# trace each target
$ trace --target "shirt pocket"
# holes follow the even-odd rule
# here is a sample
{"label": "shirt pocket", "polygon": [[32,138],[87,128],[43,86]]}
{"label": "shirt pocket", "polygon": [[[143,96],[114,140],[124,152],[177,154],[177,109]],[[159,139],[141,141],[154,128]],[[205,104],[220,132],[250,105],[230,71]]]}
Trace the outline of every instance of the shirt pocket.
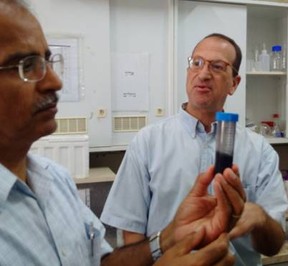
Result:
{"label": "shirt pocket", "polygon": [[91,225],[85,223],[85,226],[87,238],[87,247],[89,252],[89,256],[91,264],[91,265],[100,266],[101,256],[101,238],[100,231]]}

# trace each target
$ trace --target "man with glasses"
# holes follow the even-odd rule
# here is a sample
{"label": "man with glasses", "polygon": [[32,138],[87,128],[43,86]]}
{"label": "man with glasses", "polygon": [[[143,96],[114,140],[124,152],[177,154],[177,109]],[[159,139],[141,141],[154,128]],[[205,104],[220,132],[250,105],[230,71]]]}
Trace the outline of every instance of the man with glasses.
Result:
{"label": "man with glasses", "polygon": [[[193,265],[232,266],[235,258],[228,252],[228,236],[224,232],[236,223],[231,219],[231,212],[242,212],[245,195],[240,182],[231,174],[227,177],[219,176],[215,178],[215,196],[207,196],[207,187],[213,177],[212,171],[200,176],[198,181],[182,204],[176,216],[162,233],[129,246],[113,250],[104,239],[105,228],[88,207],[79,198],[75,184],[65,169],[50,160],[28,153],[32,143],[41,137],[53,133],[56,128],[55,116],[57,112],[58,92],[63,85],[56,72],[61,76],[63,65],[63,57],[58,54],[51,54],[40,25],[21,0],[0,0],[0,76],[1,80],[0,87],[0,216],[0,265],[38,265],[53,265],[82,266],[90,265],[145,266],[151,265],[164,253],[157,262],[157,266]],[[203,205],[209,206],[209,211],[202,208]],[[214,225],[213,231],[208,230]],[[194,248],[199,250],[191,253]]]}
{"label": "man with glasses", "polygon": [[[103,222],[122,230],[125,244],[133,243],[162,230],[174,216],[180,203],[197,180],[197,176],[215,163],[215,116],[216,112],[222,111],[227,97],[233,95],[241,79],[238,73],[242,57],[240,48],[232,39],[224,35],[216,33],[207,36],[197,44],[188,60],[186,87],[188,102],[183,104],[178,114],[142,129],[131,142],[127,150],[110,192],[101,216]],[[278,157],[275,151],[263,137],[247,129],[237,125],[233,167],[225,169],[223,177],[233,171],[241,181],[246,193],[247,200],[244,205],[244,211],[234,209],[233,217],[238,221],[229,234],[235,251],[236,265],[247,266],[261,265],[260,253],[269,256],[276,254],[280,249],[285,239],[284,229],[287,206],[287,200],[280,171],[278,167]]]}

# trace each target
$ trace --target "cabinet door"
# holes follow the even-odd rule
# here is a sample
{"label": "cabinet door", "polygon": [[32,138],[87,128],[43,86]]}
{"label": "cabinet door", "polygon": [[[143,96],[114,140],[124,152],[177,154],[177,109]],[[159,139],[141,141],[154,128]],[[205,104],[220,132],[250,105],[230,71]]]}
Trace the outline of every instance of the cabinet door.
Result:
{"label": "cabinet door", "polygon": [[246,97],[245,93],[246,73],[245,69],[246,63],[246,32],[247,10],[246,6],[227,4],[205,3],[198,1],[179,1],[178,4],[177,47],[177,56],[176,78],[177,82],[176,95],[176,104],[178,108],[183,102],[187,101],[185,85],[186,79],[187,58],[191,55],[192,50],[199,41],[208,34],[216,32],[225,34],[234,39],[240,45],[243,55],[243,59],[240,70],[240,74],[242,78],[241,82],[236,92],[232,97],[228,97],[224,108],[226,111],[238,113],[240,122],[243,126],[245,123],[245,101]]}
{"label": "cabinet door", "polygon": [[[254,69],[250,66],[247,73],[246,109],[247,121],[260,125],[262,121],[273,121],[273,114],[278,113],[280,116],[280,128],[283,132],[286,128],[287,122],[287,106],[286,102],[287,92],[287,66],[285,71],[274,72],[270,71],[266,72],[262,72],[254,68]],[[271,53],[273,45],[281,45],[285,55],[287,55],[287,7],[273,6],[248,6],[247,19],[247,62],[255,62],[255,56],[257,58],[255,51],[258,50],[260,53],[263,48],[263,44],[266,46],[268,53]],[[274,138],[269,137],[269,141],[272,143],[278,143],[287,142],[287,140],[282,138],[272,139]]]}

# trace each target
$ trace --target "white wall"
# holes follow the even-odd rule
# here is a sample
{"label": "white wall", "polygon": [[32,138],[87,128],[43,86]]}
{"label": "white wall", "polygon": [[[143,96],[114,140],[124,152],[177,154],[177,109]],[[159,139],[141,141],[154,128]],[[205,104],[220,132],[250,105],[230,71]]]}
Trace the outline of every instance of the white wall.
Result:
{"label": "white wall", "polygon": [[[167,109],[168,74],[169,20],[169,6],[170,0],[147,0],[143,1],[123,0],[41,0],[30,0],[31,4],[43,27],[45,34],[49,37],[74,37],[79,38],[80,44],[79,54],[80,64],[80,80],[79,89],[81,93],[81,102],[60,103],[58,117],[84,116],[88,118],[88,124],[90,148],[112,149],[108,146],[127,145],[135,133],[112,133],[111,82],[111,76],[110,57],[111,53],[134,53],[147,52],[150,57],[149,82],[149,109],[147,113],[148,123],[164,118],[155,116],[156,109],[161,106],[165,113],[170,113]],[[97,118],[98,109],[105,109],[107,113],[104,118]]]}
{"label": "white wall", "polygon": [[110,145],[111,141],[111,114],[109,111],[105,119],[98,119],[95,115],[97,108],[104,107],[110,110],[111,106],[110,97],[111,99],[110,76],[110,15],[109,2],[106,0],[99,0],[95,1],[91,0],[40,0],[30,0],[37,16],[42,24],[45,34],[49,37],[53,36],[64,37],[66,36],[79,38],[80,44],[79,52],[80,66],[79,70],[80,76],[80,80],[79,89],[81,94],[81,98],[80,102],[64,103],[60,103],[58,117],[84,116],[88,118],[88,125],[90,142],[90,146]]}

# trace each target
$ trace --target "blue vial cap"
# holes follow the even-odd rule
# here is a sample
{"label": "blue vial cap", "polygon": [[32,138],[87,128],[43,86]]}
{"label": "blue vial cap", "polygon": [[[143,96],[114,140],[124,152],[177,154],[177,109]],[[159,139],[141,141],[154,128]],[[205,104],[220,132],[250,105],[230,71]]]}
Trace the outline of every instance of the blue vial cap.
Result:
{"label": "blue vial cap", "polygon": [[217,112],[216,115],[216,120],[219,121],[237,122],[238,120],[238,116],[239,118],[238,114],[232,113],[221,112]]}
{"label": "blue vial cap", "polygon": [[280,52],[282,48],[281,45],[274,45],[276,46],[272,46],[272,51],[275,52]]}

